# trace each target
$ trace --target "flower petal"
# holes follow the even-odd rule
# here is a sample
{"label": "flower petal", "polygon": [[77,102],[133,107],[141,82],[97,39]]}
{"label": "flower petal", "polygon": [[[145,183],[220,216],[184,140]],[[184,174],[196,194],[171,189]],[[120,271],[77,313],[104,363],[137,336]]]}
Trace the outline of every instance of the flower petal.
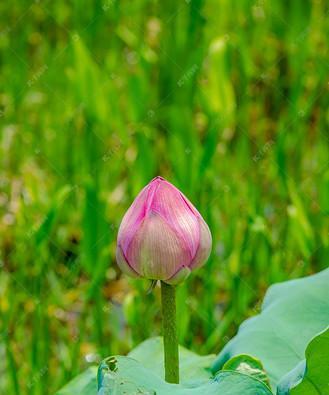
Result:
{"label": "flower petal", "polygon": [[139,229],[133,238],[126,255],[134,270],[138,272],[141,276],[151,279],[165,280],[174,275],[181,266],[190,264],[190,254],[188,249],[184,243],[166,223],[161,216],[156,213],[150,212],[144,220]]}
{"label": "flower petal", "polygon": [[200,217],[199,219],[200,233],[200,243],[198,249],[194,258],[191,264],[190,265],[190,269],[194,269],[202,266],[207,260],[211,252],[212,238],[209,228],[205,221]]}
{"label": "flower petal", "polygon": [[198,219],[200,215],[184,195],[182,195],[180,191],[168,182],[162,179],[163,180],[158,181],[158,186],[154,194],[150,208],[150,210],[157,212],[166,222],[170,227],[181,239],[185,244],[190,253],[191,260],[195,256],[199,243],[199,228]]}
{"label": "flower petal", "polygon": [[120,246],[118,246],[116,252],[116,257],[117,263],[120,269],[126,274],[132,277],[139,277],[138,273],[133,269],[125,258],[122,250]]}
{"label": "flower petal", "polygon": [[132,204],[127,211],[123,218],[119,229],[118,236],[118,244],[122,249],[123,253],[126,254],[127,253],[127,249],[134,235],[135,234],[144,218],[146,210],[147,205],[147,201],[150,189],[150,185],[147,185],[138,195]]}
{"label": "flower petal", "polygon": [[182,282],[190,275],[191,271],[188,267],[184,266],[178,270],[173,276],[166,280],[164,281],[167,283],[171,285],[176,285]]}

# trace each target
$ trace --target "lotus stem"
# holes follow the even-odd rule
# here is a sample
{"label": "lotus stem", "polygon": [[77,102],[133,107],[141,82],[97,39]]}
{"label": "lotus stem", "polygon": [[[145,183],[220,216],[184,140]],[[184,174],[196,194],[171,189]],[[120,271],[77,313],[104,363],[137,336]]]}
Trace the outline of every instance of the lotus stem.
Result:
{"label": "lotus stem", "polygon": [[176,319],[176,309],[175,286],[166,283],[161,280],[161,294],[162,304],[163,326],[164,355],[165,379],[168,383],[179,383],[179,356],[178,343]]}

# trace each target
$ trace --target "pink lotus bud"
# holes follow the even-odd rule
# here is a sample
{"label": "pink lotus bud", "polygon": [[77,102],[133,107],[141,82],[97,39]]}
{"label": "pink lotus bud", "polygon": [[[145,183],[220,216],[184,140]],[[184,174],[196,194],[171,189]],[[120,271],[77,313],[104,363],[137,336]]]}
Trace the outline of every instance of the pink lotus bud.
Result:
{"label": "pink lotus bud", "polygon": [[122,271],[133,277],[141,277],[154,280],[162,280],[170,284],[176,284],[184,280],[194,268],[202,266],[209,256],[212,242],[210,231],[207,225],[198,211],[178,189],[161,177],[156,177],[141,191],[126,213],[119,228],[117,248],[117,262]]}

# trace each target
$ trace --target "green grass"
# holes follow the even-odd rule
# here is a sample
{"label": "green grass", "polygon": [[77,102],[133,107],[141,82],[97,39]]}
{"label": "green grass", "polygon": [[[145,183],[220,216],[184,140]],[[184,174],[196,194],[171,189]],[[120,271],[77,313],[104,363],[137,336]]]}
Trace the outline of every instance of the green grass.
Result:
{"label": "green grass", "polygon": [[1,174],[0,179],[0,357],[0,393],[42,395],[51,394],[90,362],[115,353],[124,353],[143,339],[160,333],[159,289],[146,295],[148,284],[121,276],[115,262],[115,241],[120,220],[136,194],[155,175],[162,175],[179,187],[202,212],[213,233],[213,251],[209,262],[178,289],[179,333],[181,344],[199,353],[218,352],[244,318],[257,313],[264,291],[271,283],[316,272],[328,265],[329,240],[328,69],[329,8],[325,1],[246,1],[116,1],[16,1],[0,4],[0,139]]}

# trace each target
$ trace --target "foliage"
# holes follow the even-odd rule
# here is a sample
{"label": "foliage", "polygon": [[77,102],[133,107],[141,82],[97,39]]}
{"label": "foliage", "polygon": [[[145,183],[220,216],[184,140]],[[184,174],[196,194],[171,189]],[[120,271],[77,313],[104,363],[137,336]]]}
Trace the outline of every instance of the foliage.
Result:
{"label": "foliage", "polygon": [[77,394],[81,395],[96,394],[97,390],[97,367],[89,367],[84,373],[78,376],[74,379],[66,386],[59,391],[56,395],[72,395]]}
{"label": "foliage", "polygon": [[325,395],[329,395],[329,359],[328,355],[329,347],[329,327],[327,329],[312,339],[312,341],[308,344],[305,355],[306,359],[302,361],[280,381],[278,388],[278,395],[317,395],[315,394]]}
{"label": "foliage", "polygon": [[221,368],[225,362],[233,356],[243,353],[251,354],[261,360],[274,388],[284,375],[292,369],[304,359],[305,348],[312,338],[327,327],[328,323],[329,300],[328,295],[329,269],[315,275],[274,285],[268,291],[263,302],[261,314],[251,318],[242,324],[236,337],[232,339],[220,353],[212,368],[214,372]]}
{"label": "foliage", "polygon": [[[164,383],[163,350],[161,338],[149,339],[141,344],[126,357],[118,356],[109,357],[101,363],[98,373],[98,395],[109,395],[113,393],[123,394],[127,393],[192,395],[201,393],[205,395],[220,394],[224,395],[247,394],[268,395],[276,393],[280,395],[295,395],[328,394],[329,382],[328,370],[329,366],[328,351],[329,353],[328,329],[322,332],[308,342],[310,328],[323,328],[328,310],[327,289],[329,269],[317,275],[272,286],[265,297],[262,313],[242,324],[238,334],[227,346],[214,362],[214,356],[199,356],[181,347],[180,353],[181,380],[179,385]],[[95,395],[95,378],[87,371],[63,390],[56,395],[74,394],[79,387],[81,395]],[[299,319],[300,311],[294,312],[285,310],[285,306],[296,306],[296,299],[303,307],[306,315]],[[248,354],[237,354],[241,349],[247,350],[253,355],[262,355],[264,364],[259,360]],[[306,347],[306,363],[303,355]],[[288,372],[292,364],[293,370]],[[80,386],[84,380],[85,386]],[[271,383],[273,392],[269,389]],[[278,383],[277,393],[275,387]]]}
{"label": "foliage", "polygon": [[[166,383],[151,368],[147,369],[139,362],[129,357],[116,356],[118,357],[110,357],[101,364],[98,375],[99,395],[122,394],[141,394],[150,395],[154,394],[163,395],[171,394],[180,395],[190,395],[203,393],[206,395],[214,395],[220,393],[224,395],[238,395],[242,393],[249,395],[271,395],[272,393],[264,383],[253,376],[242,373],[237,370],[226,371],[220,372],[213,378],[204,379],[200,380],[196,374],[192,380],[188,379],[190,375],[187,369],[182,371],[182,384],[179,385]],[[82,395],[92,395],[96,394],[95,385],[95,376],[91,377],[88,370],[65,388],[55,395],[72,395],[78,392]],[[182,365],[188,365],[192,367],[193,372],[202,372],[198,366],[198,361],[199,357],[186,350],[182,352],[181,361]],[[147,350],[153,342],[152,341],[145,343],[143,347]],[[156,356],[156,364],[158,358],[161,354]],[[188,355],[193,358],[188,361]],[[188,378],[184,377],[188,372]],[[83,381],[84,385],[80,386]]]}

